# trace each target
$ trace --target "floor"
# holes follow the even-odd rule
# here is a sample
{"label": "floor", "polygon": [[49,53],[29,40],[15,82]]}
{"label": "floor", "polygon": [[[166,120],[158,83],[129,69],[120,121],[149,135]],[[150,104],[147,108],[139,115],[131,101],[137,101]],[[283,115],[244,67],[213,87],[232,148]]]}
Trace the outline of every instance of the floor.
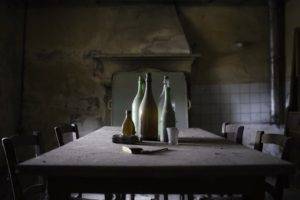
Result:
{"label": "floor", "polygon": [[[218,195],[214,195],[209,197],[206,195],[195,195],[195,200],[241,200],[241,198],[239,196],[235,197],[219,197]],[[300,198],[300,189],[289,189],[285,191],[285,194],[283,200],[299,200]],[[104,196],[103,195],[91,194],[84,194],[83,197],[90,200],[100,200],[104,199]],[[135,200],[149,200],[154,199],[154,195],[144,195],[140,194],[142,195],[136,195]],[[168,198],[168,200],[180,200],[180,199],[179,195],[169,195]],[[266,200],[272,200],[272,196],[271,198],[267,193],[266,195]],[[128,194],[126,197],[126,200],[130,200],[130,196]],[[162,195],[161,194],[159,200],[163,200],[164,199]]]}
{"label": "floor", "polygon": [[[12,200],[11,192],[9,183],[4,171],[0,169],[0,200]],[[295,188],[285,190],[285,192],[283,200],[299,200],[300,198],[300,188],[299,179],[296,184]],[[86,199],[95,200],[104,199],[104,195],[94,194],[85,194],[82,196]],[[200,200],[221,200],[225,199],[218,196],[213,196],[209,198],[206,197],[208,196],[203,196],[195,195],[195,199]],[[136,195],[136,196],[135,200],[149,200],[154,199],[154,195]],[[169,200],[178,200],[180,199],[178,195],[169,195]],[[267,195],[266,196],[266,200],[272,200],[272,198]],[[238,198],[233,198],[229,197],[231,198],[224,198],[227,200],[233,200]],[[126,200],[130,200],[130,196],[128,195],[127,194]],[[161,194],[159,200],[163,200],[163,196]]]}

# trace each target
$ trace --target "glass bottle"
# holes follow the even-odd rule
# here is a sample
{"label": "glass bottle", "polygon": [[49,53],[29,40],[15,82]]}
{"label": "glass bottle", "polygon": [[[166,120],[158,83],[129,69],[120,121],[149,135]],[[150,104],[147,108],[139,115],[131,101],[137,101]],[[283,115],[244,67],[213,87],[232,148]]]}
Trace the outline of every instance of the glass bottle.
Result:
{"label": "glass bottle", "polygon": [[168,76],[164,76],[163,84],[163,88],[161,94],[159,98],[158,109],[158,135],[160,136],[162,133],[163,128],[162,127],[161,115],[164,104],[165,96],[165,91],[167,86],[168,88],[169,84],[169,78]]}
{"label": "glass bottle", "polygon": [[144,94],[144,83],[145,85],[144,79],[140,76],[139,75],[138,84],[138,88],[137,93],[132,103],[132,120],[135,126],[135,129],[138,130],[139,130],[139,107],[143,98]]}
{"label": "glass bottle", "polygon": [[152,90],[151,81],[152,83],[151,74],[147,72],[146,77],[146,81],[145,79],[146,85],[144,95],[144,96],[140,105],[139,110],[139,121],[140,119],[139,126],[139,131],[138,131],[141,137],[141,140],[157,140],[158,138],[158,116],[157,107],[153,97]]}
{"label": "glass bottle", "polygon": [[135,127],[131,117],[131,112],[130,110],[126,110],[126,116],[123,122],[122,127],[122,132],[124,136],[131,136],[135,134]]}
{"label": "glass bottle", "polygon": [[175,127],[176,125],[175,113],[172,106],[171,99],[171,91],[170,87],[166,87],[164,99],[164,103],[161,115],[161,123],[162,129],[160,137],[160,141],[164,142],[168,142],[167,130],[165,129],[168,127]]}

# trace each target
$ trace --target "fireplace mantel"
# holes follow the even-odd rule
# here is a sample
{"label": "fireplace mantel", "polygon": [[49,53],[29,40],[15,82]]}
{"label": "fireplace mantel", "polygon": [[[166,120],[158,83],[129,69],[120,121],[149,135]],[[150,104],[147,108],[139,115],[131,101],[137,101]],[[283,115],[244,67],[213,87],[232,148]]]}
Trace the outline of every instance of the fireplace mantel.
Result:
{"label": "fireplace mantel", "polygon": [[199,58],[201,58],[201,54],[100,54],[96,52],[94,52],[90,57],[95,59],[104,60],[120,61],[125,60],[123,61],[130,60],[138,60],[136,61],[143,60],[175,60],[173,61],[180,60],[193,60]]}

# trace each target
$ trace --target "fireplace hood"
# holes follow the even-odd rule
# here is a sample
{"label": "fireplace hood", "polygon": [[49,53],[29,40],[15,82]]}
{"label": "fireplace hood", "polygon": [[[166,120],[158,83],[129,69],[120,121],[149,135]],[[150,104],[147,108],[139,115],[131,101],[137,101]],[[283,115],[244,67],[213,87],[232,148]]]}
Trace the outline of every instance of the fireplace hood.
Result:
{"label": "fireplace hood", "polygon": [[101,51],[95,50],[91,51],[88,56],[99,59],[125,60],[130,59],[190,59],[198,56],[191,53],[191,50],[176,12],[174,5],[147,5],[139,4],[137,5],[130,5],[114,7],[111,11],[112,13],[110,17],[108,25],[105,29],[106,38]]}

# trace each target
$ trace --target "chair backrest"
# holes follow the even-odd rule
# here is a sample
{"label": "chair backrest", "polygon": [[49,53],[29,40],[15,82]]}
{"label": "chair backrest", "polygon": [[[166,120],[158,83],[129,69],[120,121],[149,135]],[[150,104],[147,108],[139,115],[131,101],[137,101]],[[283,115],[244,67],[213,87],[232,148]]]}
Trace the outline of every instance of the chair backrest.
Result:
{"label": "chair backrest", "polygon": [[243,138],[244,126],[242,126],[235,124],[231,124],[228,122],[224,122],[222,125],[222,134],[225,138],[238,144],[243,144]]}
{"label": "chair backrest", "polygon": [[36,156],[43,152],[43,148],[41,146],[41,136],[40,132],[35,131],[32,135],[26,135],[18,136],[18,135],[7,138],[2,138],[2,145],[7,164],[9,177],[13,193],[14,198],[15,200],[19,199],[23,199],[22,187],[18,178],[18,173],[19,173],[16,168],[17,165],[20,161],[17,156],[16,153],[16,149],[17,147],[28,146],[34,146],[35,148],[35,154]]}
{"label": "chair backrest", "polygon": [[254,149],[261,151],[263,150],[263,144],[274,144],[279,146],[282,148],[282,152],[281,157],[283,160],[288,160],[288,153],[289,144],[291,140],[291,138],[284,135],[278,134],[265,134],[264,131],[257,131],[255,141]]}
{"label": "chair backrest", "polygon": [[[291,140],[291,138],[284,135],[278,134],[265,134],[264,131],[257,131],[255,140],[254,149],[258,150],[259,151],[263,151],[263,148],[264,144],[274,144],[279,146],[282,148],[281,159],[285,160],[289,160],[289,148]],[[274,191],[275,191],[275,193],[271,192],[271,194],[279,196],[283,196],[277,192],[281,193],[283,189],[284,188],[289,186],[289,178],[288,176],[278,175],[276,178],[275,184],[271,185],[267,183],[269,190]]]}
{"label": "chair backrest", "polygon": [[76,140],[77,139],[79,139],[79,133],[78,128],[76,124],[72,123],[73,124],[65,124],[61,126],[58,126],[54,127],[54,129],[59,146],[61,146],[65,144],[65,142],[63,136],[63,135],[67,134],[71,134],[75,133]]}

